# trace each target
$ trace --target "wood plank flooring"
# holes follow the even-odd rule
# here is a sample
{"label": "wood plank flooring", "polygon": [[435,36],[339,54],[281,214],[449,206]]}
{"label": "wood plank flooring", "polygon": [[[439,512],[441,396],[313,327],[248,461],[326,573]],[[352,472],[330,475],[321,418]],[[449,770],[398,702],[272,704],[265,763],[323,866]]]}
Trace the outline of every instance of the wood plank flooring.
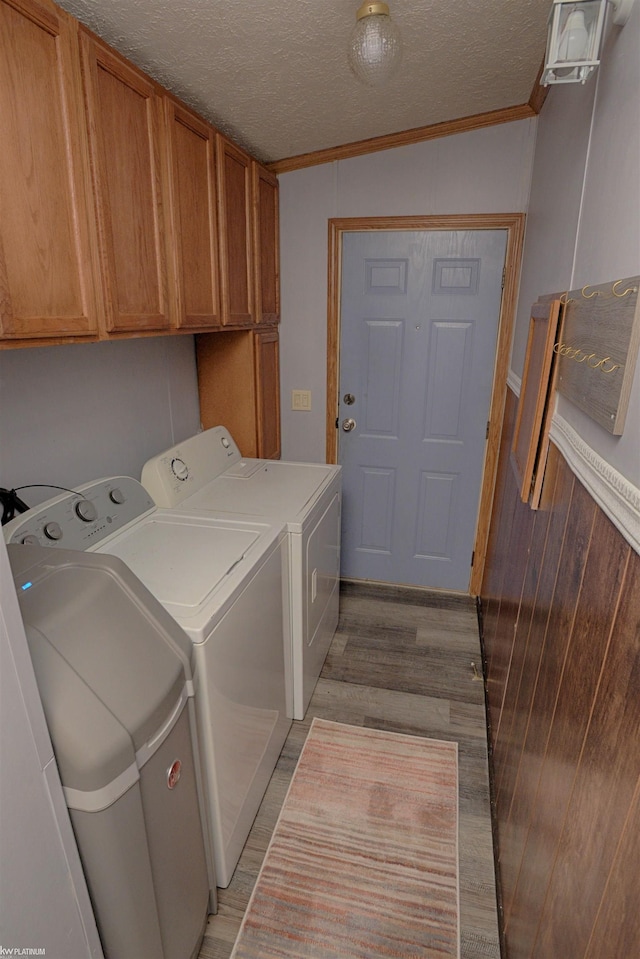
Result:
{"label": "wood plank flooring", "polygon": [[483,684],[475,676],[481,674],[481,658],[475,602],[469,597],[441,592],[342,582],[339,626],[304,721],[294,722],[229,888],[219,890],[219,910],[209,920],[199,959],[228,959],[301,749],[314,716],[348,723],[459,742],[459,780],[461,959],[501,959],[496,901]]}

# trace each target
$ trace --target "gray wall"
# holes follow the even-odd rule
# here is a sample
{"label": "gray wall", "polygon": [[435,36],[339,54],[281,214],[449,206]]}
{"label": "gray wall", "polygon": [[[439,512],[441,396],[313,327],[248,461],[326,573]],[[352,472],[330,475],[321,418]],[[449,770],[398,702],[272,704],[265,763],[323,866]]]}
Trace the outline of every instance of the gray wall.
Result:
{"label": "gray wall", "polygon": [[[2,351],[0,355],[0,486],[10,488],[32,483],[49,483],[73,487],[100,477],[123,474],[138,477],[147,458],[196,432],[200,424],[193,336],[187,335]],[[56,494],[56,490],[32,489],[20,494],[28,505],[35,505]]]}
{"label": "gray wall", "polygon": [[[285,459],[323,461],[325,457],[327,281],[327,251],[328,219],[335,217],[352,217],[525,212],[527,208],[537,120],[525,120],[288,173],[280,176],[281,267],[282,303],[281,352],[282,455]],[[313,406],[310,412],[291,411],[291,389],[311,389]]]}
{"label": "gray wall", "polygon": [[[323,461],[325,453],[327,274],[327,223],[331,217],[494,212],[527,212],[527,230],[512,359],[513,372],[521,376],[531,305],[541,294],[605,282],[640,273],[640,4],[636,4],[625,28],[610,27],[600,68],[587,84],[553,86],[538,120],[518,122],[281,175],[282,326],[281,331],[281,389],[283,458]],[[557,411],[595,452],[636,486],[640,488],[640,373],[637,369],[623,437],[612,436],[561,396]],[[291,411],[291,389],[312,390],[312,412]]]}
{"label": "gray wall", "polygon": [[[520,376],[526,344],[530,306],[541,293],[569,290],[640,274],[640,4],[636,4],[625,28],[611,26],[598,72],[584,85],[560,85],[552,88],[540,115],[528,217],[519,305],[512,360],[513,370]],[[592,449],[633,484],[640,488],[640,372],[637,367],[623,437],[613,437],[560,395],[557,411]]]}

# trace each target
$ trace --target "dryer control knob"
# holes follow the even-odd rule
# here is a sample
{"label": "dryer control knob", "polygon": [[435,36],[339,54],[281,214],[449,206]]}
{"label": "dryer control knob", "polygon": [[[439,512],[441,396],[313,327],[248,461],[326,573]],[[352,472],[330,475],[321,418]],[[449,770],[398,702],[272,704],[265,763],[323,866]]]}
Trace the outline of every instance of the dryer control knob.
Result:
{"label": "dryer control knob", "polygon": [[40,545],[39,539],[36,535],[32,534],[28,534],[21,539],[21,544],[26,545]]}
{"label": "dryer control knob", "polygon": [[121,489],[118,487],[113,489],[109,493],[109,498],[111,502],[117,505],[121,505],[125,502],[126,498]]}
{"label": "dryer control knob", "polygon": [[175,457],[171,462],[171,469],[176,478],[184,482],[189,476],[189,469],[186,463],[180,457]]}
{"label": "dryer control knob", "polygon": [[51,521],[44,526],[44,533],[46,538],[53,541],[57,541],[61,539],[63,535],[62,529],[57,522]]}
{"label": "dryer control knob", "polygon": [[98,514],[95,506],[89,499],[81,499],[75,506],[75,511],[78,518],[85,522],[92,522],[96,520]]}

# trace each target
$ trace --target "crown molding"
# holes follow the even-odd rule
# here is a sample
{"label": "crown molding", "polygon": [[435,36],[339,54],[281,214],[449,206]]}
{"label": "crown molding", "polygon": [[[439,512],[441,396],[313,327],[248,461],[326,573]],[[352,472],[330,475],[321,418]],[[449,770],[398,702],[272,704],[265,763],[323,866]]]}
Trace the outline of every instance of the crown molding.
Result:
{"label": "crown molding", "polygon": [[278,174],[289,172],[304,168],[363,155],[388,149],[410,145],[427,140],[439,138],[509,122],[536,117],[538,111],[528,103],[444,122],[350,143],[335,147],[282,159],[266,165],[271,172]]}
{"label": "crown molding", "polygon": [[536,114],[540,113],[548,95],[550,90],[550,86],[542,86],[540,82],[544,71],[544,59],[543,59],[537,76],[532,88],[531,94],[528,102],[529,106],[533,109]]}

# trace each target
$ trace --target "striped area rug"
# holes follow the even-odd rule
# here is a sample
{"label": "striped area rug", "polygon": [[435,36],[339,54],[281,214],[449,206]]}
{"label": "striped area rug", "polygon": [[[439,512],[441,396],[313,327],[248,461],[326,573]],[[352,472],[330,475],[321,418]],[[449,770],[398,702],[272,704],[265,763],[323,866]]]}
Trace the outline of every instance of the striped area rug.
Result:
{"label": "striped area rug", "polygon": [[314,719],[302,752],[230,959],[373,959],[377,957],[401,957],[405,959],[459,959],[457,744]]}

